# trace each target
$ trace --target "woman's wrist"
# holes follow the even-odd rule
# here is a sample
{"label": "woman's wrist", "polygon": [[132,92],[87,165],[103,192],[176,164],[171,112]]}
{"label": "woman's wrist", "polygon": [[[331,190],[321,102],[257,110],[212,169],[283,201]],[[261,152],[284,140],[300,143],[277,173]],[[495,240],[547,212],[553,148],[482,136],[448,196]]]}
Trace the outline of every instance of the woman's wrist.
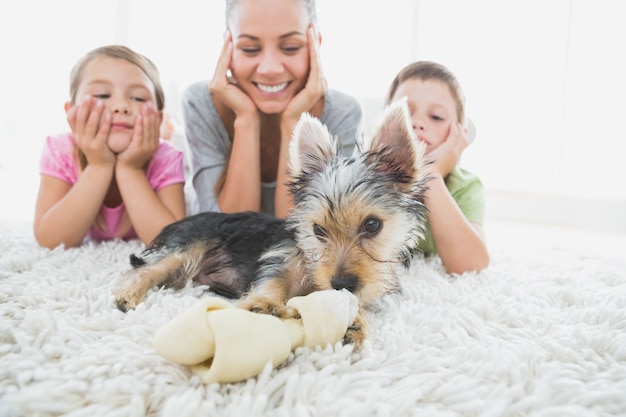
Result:
{"label": "woman's wrist", "polygon": [[243,129],[250,130],[254,129],[259,130],[260,126],[260,118],[257,112],[249,113],[236,115],[235,119],[233,124],[235,129]]}
{"label": "woman's wrist", "polygon": [[294,129],[298,122],[299,118],[281,116],[280,128],[281,130],[281,141],[289,143],[292,137]]}

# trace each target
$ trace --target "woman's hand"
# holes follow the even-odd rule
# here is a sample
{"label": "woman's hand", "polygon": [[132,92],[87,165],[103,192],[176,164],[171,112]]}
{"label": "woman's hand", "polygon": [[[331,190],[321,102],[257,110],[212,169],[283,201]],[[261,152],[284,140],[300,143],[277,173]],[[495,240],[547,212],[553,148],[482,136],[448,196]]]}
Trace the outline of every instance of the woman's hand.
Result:
{"label": "woman's hand", "polygon": [[307,81],[303,89],[293,97],[281,117],[281,145],[279,153],[278,170],[275,195],[275,215],[282,218],[287,216],[294,204],[287,186],[290,180],[288,176],[289,156],[289,146],[294,128],[300,119],[302,113],[308,112],[319,118],[320,114],[314,114],[313,108],[322,98],[327,89],[327,83],[322,70],[319,52],[319,39],[315,35],[315,29],[311,24],[307,31],[307,37],[310,67]]}
{"label": "woman's hand", "polygon": [[111,115],[106,111],[103,103],[99,100],[95,100],[90,96],[86,96],[81,103],[70,108],[67,112],[67,119],[74,137],[78,146],[84,154],[89,164],[95,166],[99,165],[106,166],[112,166],[115,162],[115,156],[108,147],[108,139],[111,127]]}
{"label": "woman's hand", "polygon": [[308,79],[303,89],[293,97],[282,116],[283,120],[299,120],[302,112],[309,112],[313,107],[323,96],[327,89],[327,82],[323,73],[319,51],[320,42],[316,36],[314,27],[311,25],[307,31],[307,38],[309,54],[310,67]]}
{"label": "woman's hand", "polygon": [[231,63],[233,51],[232,34],[228,31],[225,37],[224,44],[215,69],[214,75],[209,84],[209,91],[221,102],[222,102],[234,112],[236,117],[247,115],[257,114],[257,108],[255,104],[249,96],[235,84],[233,80],[229,78],[228,73]]}
{"label": "woman's hand", "polygon": [[159,146],[161,116],[159,112],[151,101],[142,105],[141,112],[136,119],[132,137],[128,147],[117,156],[118,168],[120,165],[136,169],[143,169],[146,163],[152,156]]}
{"label": "woman's hand", "polygon": [[431,151],[427,156],[429,160],[433,161],[431,168],[432,172],[440,175],[443,179],[452,171],[459,162],[462,152],[466,149],[469,144],[467,138],[467,133],[466,128],[459,123],[451,123],[449,134],[445,141]]}

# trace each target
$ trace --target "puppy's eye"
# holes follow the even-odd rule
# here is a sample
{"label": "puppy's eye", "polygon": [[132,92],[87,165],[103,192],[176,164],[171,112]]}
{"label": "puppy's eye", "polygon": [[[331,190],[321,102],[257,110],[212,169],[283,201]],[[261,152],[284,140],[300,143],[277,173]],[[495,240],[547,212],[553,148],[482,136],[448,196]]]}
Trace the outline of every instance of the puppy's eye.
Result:
{"label": "puppy's eye", "polygon": [[379,219],[371,217],[372,218],[367,218],[364,222],[362,226],[363,232],[367,233],[368,234],[373,235],[377,234],[380,230],[382,225]]}
{"label": "puppy's eye", "polygon": [[319,238],[323,238],[327,237],[326,231],[320,226],[318,224],[314,224],[313,231],[316,237],[317,236]]}

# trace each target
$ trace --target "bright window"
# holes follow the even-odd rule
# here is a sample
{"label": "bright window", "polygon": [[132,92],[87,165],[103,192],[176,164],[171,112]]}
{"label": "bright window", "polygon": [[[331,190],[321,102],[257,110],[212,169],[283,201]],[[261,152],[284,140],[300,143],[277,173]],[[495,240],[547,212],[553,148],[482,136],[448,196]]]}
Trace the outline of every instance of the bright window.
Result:
{"label": "bright window", "polygon": [[[446,0],[318,0],[319,24],[323,36],[322,55],[325,72],[332,87],[354,95],[364,103],[369,117],[382,108],[382,99],[393,76],[404,65],[419,58],[441,61],[456,73],[465,90],[469,115],[478,127],[478,138],[464,156],[463,165],[479,174],[488,189],[522,193],[571,196],[626,202],[625,176],[620,167],[626,147],[626,134],[620,124],[626,111],[626,63],[623,57],[626,29],[621,20],[626,14],[626,2],[619,0],[529,0],[521,2]],[[55,1],[5,2],[0,7],[0,36],[4,43],[0,84],[0,185],[22,206],[14,212],[29,217],[38,180],[37,163],[44,136],[66,129],[63,103],[67,98],[69,70],[78,57],[89,49],[106,43],[123,43],[151,57],[160,68],[170,111],[179,118],[180,92],[193,81],[210,78],[220,49],[224,27],[224,9],[222,0],[117,0],[61,0]]]}

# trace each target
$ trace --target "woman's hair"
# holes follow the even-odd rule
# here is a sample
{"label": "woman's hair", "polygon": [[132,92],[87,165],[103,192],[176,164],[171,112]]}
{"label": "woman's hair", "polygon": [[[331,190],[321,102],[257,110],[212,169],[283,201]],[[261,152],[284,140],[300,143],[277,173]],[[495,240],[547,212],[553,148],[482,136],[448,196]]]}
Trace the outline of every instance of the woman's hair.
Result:
{"label": "woman's hair", "polygon": [[[158,70],[155,64],[151,60],[127,47],[120,45],[107,45],[92,50],[79,59],[72,69],[70,75],[70,96],[72,103],[76,104],[76,98],[77,92],[82,80],[84,70],[88,63],[99,57],[110,57],[124,60],[139,67],[148,77],[154,86],[154,90],[157,110],[163,111],[165,104],[165,97]],[[83,152],[76,145],[75,152],[80,174],[85,168],[88,162]],[[123,216],[121,230],[128,231],[132,226],[126,211]],[[96,227],[102,228],[105,223],[100,214],[95,221]]]}
{"label": "woman's hair", "polygon": [[446,84],[456,104],[458,122],[465,123],[465,98],[459,82],[453,73],[446,67],[438,63],[430,61],[418,61],[408,65],[401,69],[392,82],[388,91],[386,98],[386,104],[390,104],[399,86],[404,82],[411,79],[417,79],[425,81],[432,80],[437,80]]}
{"label": "woman's hair", "polygon": [[[300,1],[306,9],[311,23],[317,25],[317,18],[316,5],[315,0],[294,0],[296,1]],[[234,7],[238,4],[244,0],[226,0],[225,13],[225,23],[227,28],[229,25],[229,20],[233,11]]]}

